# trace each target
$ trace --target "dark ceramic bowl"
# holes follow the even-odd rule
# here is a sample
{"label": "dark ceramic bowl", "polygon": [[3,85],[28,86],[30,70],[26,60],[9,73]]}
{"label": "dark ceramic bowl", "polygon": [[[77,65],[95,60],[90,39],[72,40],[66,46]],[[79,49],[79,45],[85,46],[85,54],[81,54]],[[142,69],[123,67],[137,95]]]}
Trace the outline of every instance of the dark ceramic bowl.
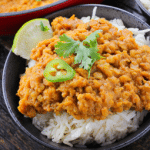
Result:
{"label": "dark ceramic bowl", "polygon": [[23,11],[7,13],[0,13],[0,36],[6,36],[15,34],[17,30],[21,27],[21,25],[29,20],[34,19],[32,18],[37,18],[42,17],[53,12],[70,6],[74,6],[79,4],[98,3],[100,4],[103,0],[59,0],[59,1],[40,7],[33,9]]}
{"label": "dark ceramic bowl", "polygon": [[142,10],[144,13],[150,17],[150,13],[144,6],[141,2],[140,0],[135,0],[138,5]]}
{"label": "dark ceramic bowl", "polygon": [[[27,135],[31,137],[38,142],[48,147],[59,150],[80,150],[83,148],[72,148],[67,146],[63,144],[59,144],[55,143],[50,140],[48,140],[45,136],[41,135],[40,131],[33,126],[32,123],[31,119],[27,118],[25,118],[22,114],[18,112],[17,108],[19,99],[16,95],[17,90],[19,85],[19,75],[25,72],[25,63],[26,61],[18,56],[15,55],[11,52],[10,52],[5,63],[3,74],[2,83],[3,93],[5,102],[9,112],[13,119],[16,123]],[[122,19],[126,26],[129,27],[135,27],[141,29],[145,29],[150,28],[149,25],[144,22],[128,12],[125,11],[114,7],[102,5],[91,4],[87,5],[80,5],[62,10],[56,12],[47,16],[46,18],[47,18],[51,21],[56,17],[61,15],[62,16],[69,17],[73,14],[75,14],[79,19],[83,16],[91,16],[94,6],[97,6],[97,11],[96,15],[100,17],[104,17],[109,20],[111,19],[118,18]],[[121,148],[130,144],[141,137],[147,132],[149,131],[150,127],[150,114],[148,114],[145,118],[139,129],[135,132],[128,135],[128,136],[121,140],[107,146],[102,147],[98,145],[91,145],[85,150],[104,150],[117,149]]]}

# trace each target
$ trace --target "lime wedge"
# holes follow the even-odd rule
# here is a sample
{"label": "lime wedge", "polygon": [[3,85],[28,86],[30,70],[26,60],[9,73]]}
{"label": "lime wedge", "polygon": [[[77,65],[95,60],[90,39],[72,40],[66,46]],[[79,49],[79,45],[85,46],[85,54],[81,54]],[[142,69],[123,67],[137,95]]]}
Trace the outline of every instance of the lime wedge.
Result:
{"label": "lime wedge", "polygon": [[[30,59],[31,50],[36,47],[36,46],[39,42],[52,37],[52,33],[53,33],[50,25],[48,19],[42,18],[38,18],[40,19],[34,19],[29,21],[24,24],[23,25],[17,32],[14,38],[12,49],[12,52],[16,54],[17,55],[21,56],[21,57],[26,59]],[[45,27],[46,30],[41,30]],[[46,29],[50,28],[49,29],[49,30]]]}

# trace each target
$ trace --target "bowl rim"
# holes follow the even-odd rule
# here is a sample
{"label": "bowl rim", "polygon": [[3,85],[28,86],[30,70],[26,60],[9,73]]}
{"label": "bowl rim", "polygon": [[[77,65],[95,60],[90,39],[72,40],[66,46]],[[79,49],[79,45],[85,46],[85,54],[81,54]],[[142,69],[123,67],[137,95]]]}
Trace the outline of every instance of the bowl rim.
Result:
{"label": "bowl rim", "polygon": [[15,12],[5,13],[0,13],[0,17],[6,17],[17,16],[31,13],[40,11],[46,9],[48,9],[49,8],[63,3],[68,1],[70,0],[59,0],[53,3],[49,4],[39,7],[34,8],[32,9]]}
{"label": "bowl rim", "polygon": [[[6,92],[5,79],[6,72],[7,68],[7,63],[9,59],[9,58],[13,53],[14,52],[10,51],[6,59],[3,70],[2,79],[2,89],[4,100],[5,103],[9,113],[13,120],[19,127],[21,130],[34,140],[39,143],[47,147],[57,150],[63,150],[62,148],[56,147],[49,144],[37,138],[33,135],[25,128],[24,128],[16,117],[11,108],[10,104],[9,104]],[[101,4],[82,4],[80,5],[74,6],[66,8],[65,8],[61,10],[56,11],[51,14],[50,15],[51,15],[60,11],[61,11],[72,8],[88,6],[91,7],[96,7],[94,6],[100,7],[114,9],[122,12],[135,18],[143,24],[149,28],[150,28],[150,27],[146,22],[129,12],[125,10],[112,6]],[[106,148],[105,150],[109,150],[114,149],[116,150],[124,147],[134,142],[140,138],[150,130],[150,124],[146,126],[146,128],[135,136],[126,142],[115,146],[115,145],[110,148]],[[92,150],[94,149],[88,148],[88,150]],[[99,148],[95,148],[95,150],[99,150]],[[47,18],[49,15],[48,15],[44,17]],[[77,148],[73,149],[76,150],[76,149]]]}
{"label": "bowl rim", "polygon": [[150,17],[150,13],[144,6],[140,0],[135,0],[139,7]]}

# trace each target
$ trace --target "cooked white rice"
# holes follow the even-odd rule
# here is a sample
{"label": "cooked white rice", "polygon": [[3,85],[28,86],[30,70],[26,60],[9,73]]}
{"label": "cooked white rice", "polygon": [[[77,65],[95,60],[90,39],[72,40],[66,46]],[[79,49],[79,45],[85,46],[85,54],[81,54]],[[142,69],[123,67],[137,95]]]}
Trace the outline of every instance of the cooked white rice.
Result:
{"label": "cooked white rice", "polygon": [[[43,135],[47,136],[47,138],[52,139],[53,142],[66,144],[72,147],[75,143],[76,146],[83,145],[86,143],[90,143],[94,141],[98,142],[97,143],[102,145],[102,146],[110,144],[116,141],[117,140],[124,138],[128,133],[136,131],[143,119],[146,115],[148,111],[137,112],[133,110],[127,110],[129,111],[124,111],[120,113],[116,113],[107,117],[107,119],[103,120],[95,120],[91,119],[85,120],[78,120],[74,118],[65,112],[57,116],[53,113],[41,114],[35,115],[37,116],[33,118],[33,124],[40,130]],[[129,30],[133,32],[136,42],[140,45],[150,45],[149,39],[145,39],[145,38],[144,34],[150,31],[150,29],[142,30],[140,30],[136,28],[129,28]],[[110,21],[110,22],[120,30],[124,29],[125,27],[123,23],[120,19],[115,19]],[[96,6],[93,10],[93,13],[91,18],[95,19],[99,19],[98,18],[95,14],[96,14],[96,8],[97,10]],[[82,17],[81,19],[85,22],[91,21],[90,20],[90,16],[86,17]],[[30,67],[34,66],[35,62],[35,61],[31,60],[29,63],[29,67]]]}
{"label": "cooked white rice", "polygon": [[124,111],[120,113],[112,114],[114,115],[109,115],[107,119],[103,120],[95,120],[91,119],[85,120],[78,120],[74,118],[65,112],[60,115],[56,116],[55,113],[40,114],[36,115],[37,116],[33,118],[33,124],[40,130],[43,135],[47,136],[47,138],[52,139],[53,142],[59,143],[63,143],[70,146],[73,146],[73,144],[83,145],[86,143],[90,143],[94,141],[95,141],[103,146],[114,142],[117,140],[124,138],[128,133],[136,131],[139,126],[140,123],[142,123],[144,117],[147,113],[147,111],[138,112],[131,110],[127,110],[129,111]]}
{"label": "cooked white rice", "polygon": [[148,11],[150,12],[150,0],[140,0],[141,2]]}

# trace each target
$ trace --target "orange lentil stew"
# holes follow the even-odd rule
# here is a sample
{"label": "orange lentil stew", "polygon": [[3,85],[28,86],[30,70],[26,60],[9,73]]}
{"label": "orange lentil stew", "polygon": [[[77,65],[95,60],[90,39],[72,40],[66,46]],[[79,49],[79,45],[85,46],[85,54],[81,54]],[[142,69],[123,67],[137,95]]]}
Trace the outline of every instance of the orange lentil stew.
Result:
{"label": "orange lentil stew", "polygon": [[[26,69],[25,75],[21,77],[19,88],[17,94],[20,99],[18,109],[21,113],[32,118],[38,113],[55,112],[57,115],[62,112],[65,111],[77,119],[86,119],[91,118],[99,120],[104,119],[110,114],[116,112],[120,112],[131,109],[138,111],[142,111],[143,109],[150,110],[150,47],[146,46],[140,46],[136,43],[132,32],[126,29],[120,31],[104,18],[101,18],[97,20],[92,20],[88,23],[84,23],[73,15],[73,16],[68,19],[64,17],[56,17],[51,24],[53,31],[53,36],[51,39],[45,40],[39,43],[36,48],[33,49],[30,58],[36,61],[35,66]],[[74,64],[74,54],[66,58],[60,57],[56,54],[55,46],[59,40],[59,36],[65,33],[68,36],[75,40],[83,41],[88,36],[97,30],[103,30],[99,34],[97,41],[98,54],[106,58],[95,61],[91,69],[90,76],[88,78],[88,71],[79,67],[79,64]],[[50,61],[57,58],[62,59],[72,67],[76,72],[75,76],[70,80],[55,83],[47,81],[44,77],[43,73],[46,66]]]}
{"label": "orange lentil stew", "polygon": [[59,0],[0,0],[0,13],[5,13],[16,12],[26,10],[32,9],[43,6],[49,4],[53,3]]}

